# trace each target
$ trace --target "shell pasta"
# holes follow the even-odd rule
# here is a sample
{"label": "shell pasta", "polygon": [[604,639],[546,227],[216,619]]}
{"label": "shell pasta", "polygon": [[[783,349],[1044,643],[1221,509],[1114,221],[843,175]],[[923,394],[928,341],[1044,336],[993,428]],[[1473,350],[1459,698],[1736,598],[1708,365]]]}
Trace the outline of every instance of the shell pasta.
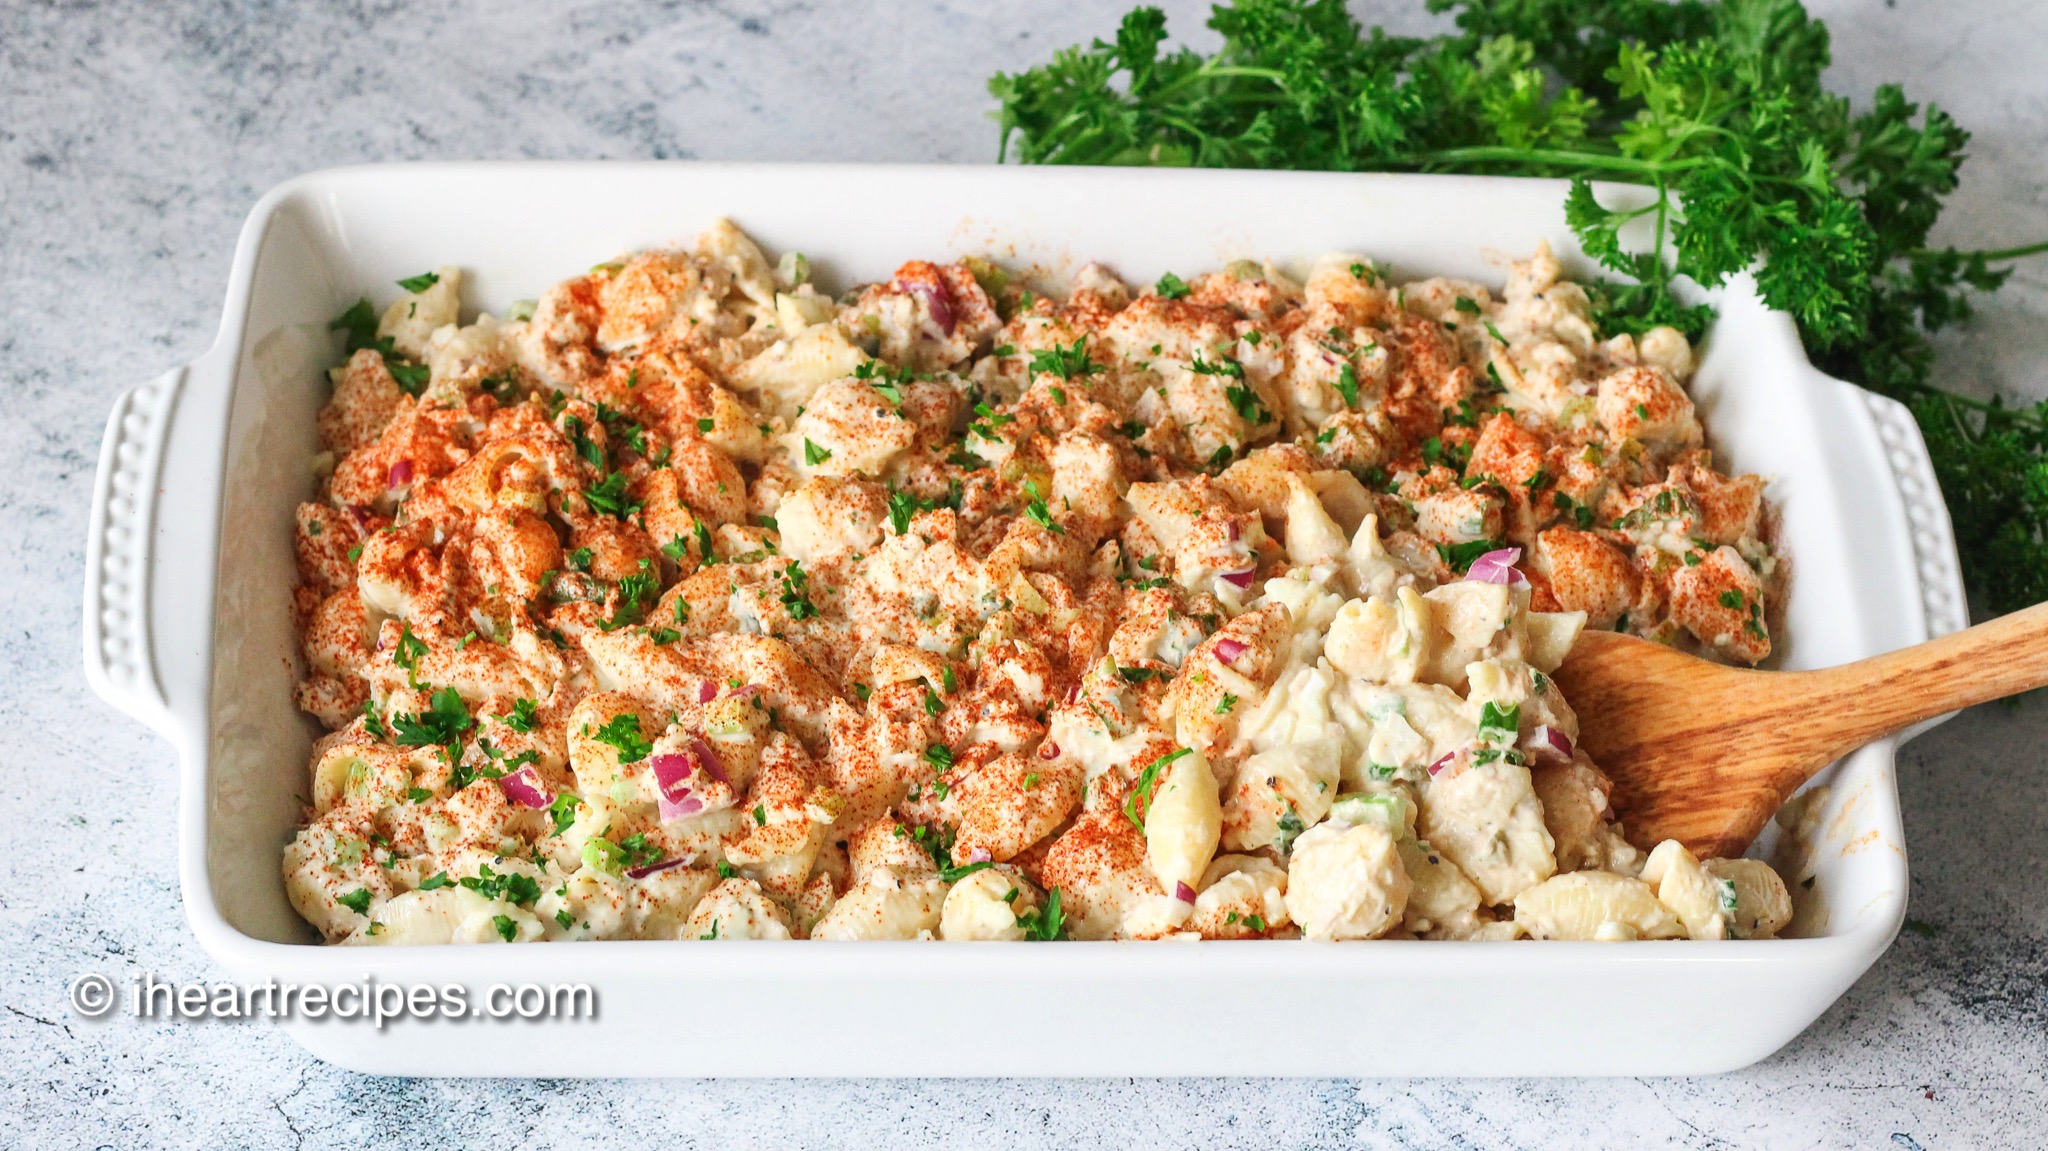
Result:
{"label": "shell pasta", "polygon": [[1792,918],[1785,885],[1767,865],[1630,845],[1551,674],[1585,627],[1621,629],[1736,663],[1765,659],[1785,578],[1760,477],[1716,471],[1687,391],[1693,349],[1669,328],[1603,338],[1547,248],[1506,267],[1504,288],[1441,278],[1398,285],[1366,255],[1326,255],[1301,279],[1252,260],[1140,289],[1093,265],[1050,294],[990,260],[904,263],[887,281],[828,296],[797,252],[772,260],[729,221],[686,250],[644,251],[598,267],[501,316],[464,313],[460,268],[422,273],[381,313],[363,302],[336,321],[348,344],[320,422],[319,492],[296,515],[302,707],[328,729],[313,751],[306,816],[282,860],[290,900],[327,942],[358,945],[584,940],[1631,939],[1769,938]]}

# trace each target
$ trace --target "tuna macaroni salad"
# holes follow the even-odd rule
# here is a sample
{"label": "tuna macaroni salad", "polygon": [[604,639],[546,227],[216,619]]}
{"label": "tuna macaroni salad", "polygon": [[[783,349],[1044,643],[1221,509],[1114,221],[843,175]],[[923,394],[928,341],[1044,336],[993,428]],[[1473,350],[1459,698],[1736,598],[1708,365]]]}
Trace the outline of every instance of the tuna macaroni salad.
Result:
{"label": "tuna macaroni salad", "polygon": [[1624,838],[1551,673],[1584,627],[1618,628],[1740,664],[1765,658],[1780,584],[1760,477],[1716,471],[1686,390],[1693,350],[1670,328],[1604,339],[1548,249],[1506,267],[1505,289],[1442,277],[1397,286],[1367,255],[1326,255],[1301,281],[1253,260],[1138,290],[1099,265],[1080,269],[1060,299],[986,260],[904,263],[890,279],[835,297],[815,288],[802,254],[770,259],[724,221],[687,250],[645,251],[557,285],[537,302],[463,321],[458,268],[419,274],[381,315],[365,300],[336,321],[350,348],[320,422],[319,496],[296,513],[304,708],[329,728],[312,756],[307,816],[282,860],[293,906],[329,941],[354,945],[602,939],[1710,939],[1771,936],[1791,918],[1785,884],[1759,861],[1697,859],[1673,841],[1643,855]]}

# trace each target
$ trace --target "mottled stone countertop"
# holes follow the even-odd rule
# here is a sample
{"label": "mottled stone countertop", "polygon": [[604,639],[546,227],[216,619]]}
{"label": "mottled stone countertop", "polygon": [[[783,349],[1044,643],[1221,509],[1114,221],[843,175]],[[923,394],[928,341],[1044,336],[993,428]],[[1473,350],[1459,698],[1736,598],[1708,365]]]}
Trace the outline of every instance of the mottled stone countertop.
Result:
{"label": "mottled stone countertop", "polygon": [[[1523,1148],[1612,1146],[1995,1148],[2041,1145],[2048,1093],[2048,704],[1981,707],[1909,745],[1900,756],[1915,925],[1817,1024],[1773,1058],[1742,1072],[1704,1080],[540,1082],[376,1079],[320,1064],[265,1024],[84,1023],[65,1007],[65,982],[84,969],[197,981],[222,977],[187,929],[174,875],[175,762],[168,746],[97,701],[82,682],[78,615],[88,495],[104,416],[118,391],[193,357],[211,343],[239,222],[264,189],[294,174],[335,164],[424,158],[666,158],[990,161],[995,140],[983,78],[1111,29],[1124,4],[949,0],[740,0],[174,4],[123,0],[0,0],[0,458],[15,460],[0,483],[0,766],[0,828],[0,1142],[25,1148],[298,1146],[1223,1147]],[[1976,132],[1974,156],[1939,239],[1972,247],[2036,240],[2048,222],[2048,7],[2026,0],[1819,0],[1836,37],[1836,86],[1865,96],[1881,80],[1940,103]],[[2048,265],[2035,264],[1986,307],[1974,331],[1943,343],[1942,373],[1962,387],[2048,392]],[[1374,0],[1353,10],[1404,30],[1431,27],[1420,0]],[[1182,32],[1198,32],[1195,5],[1166,4]]]}

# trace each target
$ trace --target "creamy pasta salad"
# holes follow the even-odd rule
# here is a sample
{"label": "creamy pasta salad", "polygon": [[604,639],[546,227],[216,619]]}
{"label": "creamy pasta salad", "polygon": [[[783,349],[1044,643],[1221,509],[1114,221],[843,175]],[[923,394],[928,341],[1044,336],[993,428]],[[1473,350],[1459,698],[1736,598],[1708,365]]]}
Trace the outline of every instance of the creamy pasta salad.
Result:
{"label": "creamy pasta salad", "polygon": [[1327,255],[1300,281],[1257,261],[1138,289],[1091,265],[1057,298],[987,261],[904,263],[890,279],[835,298],[812,285],[803,255],[770,260],[729,222],[686,249],[642,252],[557,285],[536,303],[463,321],[458,268],[417,275],[381,316],[365,301],[336,322],[350,345],[322,417],[319,497],[297,511],[305,708],[329,729],[312,756],[308,813],[282,861],[292,903],[331,943],[378,944],[607,939],[1631,939],[1769,937],[1791,918],[1785,886],[1766,864],[1631,847],[1608,805],[1610,782],[1575,744],[1576,717],[1549,677],[1583,627],[1618,628],[1744,664],[1767,656],[1779,583],[1760,478],[1716,471],[1686,390],[1693,349],[1669,328],[1603,340],[1548,249],[1506,267],[1505,289],[1441,277],[1397,286],[1367,255]]}

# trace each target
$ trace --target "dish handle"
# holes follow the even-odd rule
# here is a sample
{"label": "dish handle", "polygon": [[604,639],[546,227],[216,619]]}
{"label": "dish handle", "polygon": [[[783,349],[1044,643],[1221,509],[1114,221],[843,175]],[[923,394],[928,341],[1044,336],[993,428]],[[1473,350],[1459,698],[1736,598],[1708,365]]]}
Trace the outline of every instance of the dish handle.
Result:
{"label": "dish handle", "polygon": [[[1929,640],[1970,626],[1969,607],[1951,521],[1922,432],[1910,410],[1898,401],[1843,382],[1853,392],[1870,415],[1905,514],[1913,560],[1912,582],[1917,586]],[[1901,743],[1952,717],[1952,712],[1908,728],[1897,737]]]}
{"label": "dish handle", "polygon": [[1969,611],[1952,524],[1922,433],[1909,409],[1896,400],[1859,388],[1855,389],[1869,411],[1907,517],[1918,585],[1930,640],[1969,627]]}
{"label": "dish handle", "polygon": [[94,485],[86,549],[83,632],[85,675],[99,698],[175,740],[173,719],[159,680],[151,638],[151,583],[156,556],[155,531],[164,460],[179,396],[194,365],[184,365],[123,393],[113,407],[102,443]]}

